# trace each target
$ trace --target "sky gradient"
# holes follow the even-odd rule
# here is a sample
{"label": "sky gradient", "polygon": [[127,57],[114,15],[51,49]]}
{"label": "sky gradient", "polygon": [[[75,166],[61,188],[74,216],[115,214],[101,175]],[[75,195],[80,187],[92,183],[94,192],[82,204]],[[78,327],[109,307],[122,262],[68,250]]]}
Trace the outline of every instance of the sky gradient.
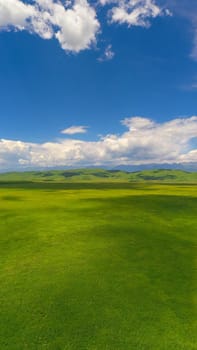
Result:
{"label": "sky gradient", "polygon": [[83,0],[69,1],[38,0],[34,1],[16,0],[0,0],[0,116],[1,120],[0,137],[0,170],[21,169],[28,167],[89,166],[116,166],[120,164],[136,164],[197,162],[197,1],[154,0],[102,0],[95,2]]}

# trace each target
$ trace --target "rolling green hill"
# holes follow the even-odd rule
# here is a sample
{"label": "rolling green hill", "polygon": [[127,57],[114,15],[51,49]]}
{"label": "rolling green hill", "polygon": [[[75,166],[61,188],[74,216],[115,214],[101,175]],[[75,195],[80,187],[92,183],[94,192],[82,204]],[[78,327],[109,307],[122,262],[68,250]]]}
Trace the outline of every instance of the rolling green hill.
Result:
{"label": "rolling green hill", "polygon": [[161,182],[186,182],[193,183],[197,182],[197,172],[188,172],[180,170],[161,169],[151,170],[147,170],[135,172],[128,172],[117,170],[108,170],[95,168],[91,169],[57,170],[40,171],[22,172],[18,172],[4,173],[0,174],[0,182],[67,182],[131,182],[135,181],[140,182],[152,181]]}

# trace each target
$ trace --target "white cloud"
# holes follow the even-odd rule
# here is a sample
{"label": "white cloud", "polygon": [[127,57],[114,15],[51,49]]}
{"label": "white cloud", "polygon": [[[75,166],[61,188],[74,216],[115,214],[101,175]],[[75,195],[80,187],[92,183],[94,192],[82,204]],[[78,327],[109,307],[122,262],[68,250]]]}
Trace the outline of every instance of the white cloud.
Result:
{"label": "white cloud", "polygon": [[[56,38],[59,42],[61,46],[65,51],[78,52],[82,50],[90,48],[97,40],[97,36],[100,31],[100,25],[96,11],[99,7],[95,7],[86,0],[81,0],[67,1],[63,2],[59,0],[32,0],[30,5],[24,0],[0,0],[0,30],[24,30],[38,35],[44,39],[49,39]],[[129,26],[141,26],[145,27],[149,26],[151,18],[170,13],[164,10],[153,0],[100,0],[100,5],[110,5],[111,9],[107,11],[111,22],[125,23]],[[113,58],[114,54],[110,45],[106,48],[103,59],[109,60]]]}
{"label": "white cloud", "polygon": [[85,126],[72,126],[70,127],[65,129],[61,131],[62,134],[75,135],[73,134],[86,133],[87,131],[87,127]]}
{"label": "white cloud", "polygon": [[197,77],[194,76],[192,80],[189,82],[181,86],[180,89],[188,91],[193,91],[197,90]]}
{"label": "white cloud", "polygon": [[197,61],[197,15],[196,18],[196,23],[194,29],[193,42],[193,46],[191,54],[191,58]]}
{"label": "white cloud", "polygon": [[75,1],[72,7],[69,2],[64,6],[60,1],[50,0],[34,0],[32,5],[25,3],[20,0],[0,0],[0,30],[9,30],[13,28],[16,30],[26,30],[31,33],[35,33],[45,39],[56,38],[64,50],[69,51],[78,52],[82,50],[87,49],[94,43],[96,42],[96,36],[99,32],[100,26],[98,19],[97,20],[95,9],[85,0],[75,0]]}
{"label": "white cloud", "polygon": [[180,162],[197,162],[197,150],[193,150],[189,152],[180,156]]}
{"label": "white cloud", "polygon": [[189,31],[192,33],[193,38],[193,46],[191,51],[191,55],[190,55],[192,59],[197,60],[197,1],[195,0],[165,0],[166,6],[168,6],[170,10],[172,10],[174,14],[187,19],[188,24],[190,27]]}
{"label": "white cloud", "polygon": [[112,46],[110,43],[105,49],[105,50],[102,56],[98,59],[100,62],[112,60],[114,58],[115,54],[113,51]]}
{"label": "white cloud", "polygon": [[179,118],[163,123],[157,123],[147,118],[138,117],[126,118],[121,123],[128,129],[120,135],[112,134],[107,135],[94,142],[69,139],[63,139],[57,142],[48,142],[41,144],[31,143],[19,141],[6,140],[2,139],[0,142],[0,149],[1,169],[30,167],[65,166],[80,166],[103,165],[114,166],[120,164],[145,164],[156,163],[160,164],[165,163],[197,162],[197,149],[192,144],[192,140],[197,137],[197,115],[189,118]]}
{"label": "white cloud", "polygon": [[0,0],[0,26],[2,27],[6,27],[10,25],[20,30],[24,29],[27,25],[27,20],[36,15],[36,10],[33,6],[26,4],[25,4],[19,0]]}
{"label": "white cloud", "polygon": [[148,27],[150,24],[150,19],[155,18],[162,15],[170,15],[170,11],[166,9],[164,12],[163,8],[156,4],[155,0],[100,0],[101,5],[113,4],[112,8],[110,9],[109,14],[111,22],[116,22],[121,24],[125,23],[129,26],[137,26]]}

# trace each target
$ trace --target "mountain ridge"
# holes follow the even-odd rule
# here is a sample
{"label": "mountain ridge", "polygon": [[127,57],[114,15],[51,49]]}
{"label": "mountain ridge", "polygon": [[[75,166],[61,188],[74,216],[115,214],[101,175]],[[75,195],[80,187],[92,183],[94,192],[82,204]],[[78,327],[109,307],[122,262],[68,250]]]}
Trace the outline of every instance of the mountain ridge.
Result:
{"label": "mountain ridge", "polygon": [[68,182],[148,182],[165,182],[169,183],[174,182],[193,183],[197,183],[197,172],[191,172],[183,170],[167,169],[141,170],[143,171],[125,171],[118,169],[111,169],[109,170],[101,168],[77,168],[79,169],[50,170],[38,171],[40,170],[21,172],[9,172],[0,174],[0,182]]}

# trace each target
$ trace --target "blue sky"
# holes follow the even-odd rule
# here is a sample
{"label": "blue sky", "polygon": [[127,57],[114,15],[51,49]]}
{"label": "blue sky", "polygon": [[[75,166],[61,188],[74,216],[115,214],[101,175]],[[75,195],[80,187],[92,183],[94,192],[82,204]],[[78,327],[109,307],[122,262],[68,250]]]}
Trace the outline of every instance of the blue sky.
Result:
{"label": "blue sky", "polygon": [[26,1],[18,0],[0,0],[0,117],[1,121],[0,136],[0,169],[46,166],[78,166],[132,164],[197,162],[196,140],[197,136],[197,6],[196,1],[183,1],[123,0],[101,0],[97,2],[78,0],[74,2],[49,0]]}

